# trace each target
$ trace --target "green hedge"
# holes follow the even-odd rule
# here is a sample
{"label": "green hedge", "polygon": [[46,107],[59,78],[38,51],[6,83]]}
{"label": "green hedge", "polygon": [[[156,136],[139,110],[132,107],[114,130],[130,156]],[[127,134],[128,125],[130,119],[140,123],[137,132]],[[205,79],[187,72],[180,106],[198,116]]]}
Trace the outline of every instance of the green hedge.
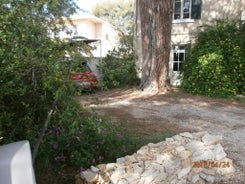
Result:
{"label": "green hedge", "polygon": [[190,53],[184,65],[184,76],[182,86],[184,90],[191,93],[214,97],[231,97],[237,94],[245,94],[245,52],[244,48],[245,42],[244,23],[238,21],[220,20],[216,20],[214,26],[207,25],[201,28],[203,29],[196,34],[196,41],[194,45],[191,49]]}

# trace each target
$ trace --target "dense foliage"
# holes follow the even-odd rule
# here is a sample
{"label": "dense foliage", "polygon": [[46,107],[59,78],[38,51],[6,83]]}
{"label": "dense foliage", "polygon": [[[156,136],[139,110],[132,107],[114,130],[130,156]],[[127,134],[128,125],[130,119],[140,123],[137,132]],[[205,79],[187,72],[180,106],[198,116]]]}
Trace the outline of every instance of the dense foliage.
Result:
{"label": "dense foliage", "polygon": [[118,87],[125,87],[138,85],[139,81],[137,74],[135,62],[132,52],[131,54],[127,54],[124,52],[124,48],[123,50],[118,49],[120,50],[114,50],[107,55],[103,60],[103,65],[102,63],[101,67],[103,74],[103,87],[106,89]]}
{"label": "dense foliage", "polygon": [[[59,40],[49,36],[51,31],[55,37],[58,29],[63,29],[62,19],[60,19],[62,15],[69,15],[75,12],[75,5],[71,2],[66,0],[62,1],[31,1],[22,0],[18,1],[4,0],[1,4],[0,9],[0,25],[1,29],[0,34],[0,101],[0,112],[1,133],[3,143],[24,139],[32,140],[37,137],[41,127],[47,116],[48,111],[55,108],[58,112],[62,106],[70,100],[66,96],[72,95],[72,90],[71,83],[68,83],[67,73],[65,69],[67,65],[61,63],[65,60],[64,53],[66,45]],[[53,24],[55,20],[57,24]]]}
{"label": "dense foliage", "polygon": [[[12,142],[26,139],[30,141],[32,149],[37,148],[36,145],[40,143],[37,156],[37,165],[41,167],[47,164],[58,166],[60,168],[71,165],[79,167],[86,167],[94,163],[98,163],[104,161],[117,157],[117,153],[126,154],[130,148],[125,146],[131,139],[123,128],[113,125],[108,119],[102,119],[95,114],[85,115],[78,102],[74,97],[76,90],[75,84],[70,81],[70,72],[80,64],[72,61],[81,60],[80,51],[86,52],[88,49],[84,44],[71,42],[68,40],[59,40],[58,35],[59,31],[66,29],[64,25],[63,16],[68,16],[74,12],[76,8],[72,1],[68,0],[45,0],[39,1],[19,0],[15,1],[9,0],[2,0],[0,8],[0,120],[0,144],[4,144]],[[43,131],[45,136],[41,137]]]}
{"label": "dense foliage", "polygon": [[108,0],[102,0],[99,2],[94,6],[92,11],[94,15],[103,19],[104,19],[114,26],[119,32],[123,34],[132,33],[134,26],[133,21],[134,23],[134,14],[133,5],[134,1],[132,0],[126,0],[122,1],[112,0],[114,1]]}
{"label": "dense foliage", "polygon": [[196,41],[184,65],[184,75],[182,87],[187,91],[194,94],[216,97],[230,97],[239,94],[245,94],[245,25],[242,21],[220,20],[216,20],[214,25],[206,25],[200,29],[196,36]]}
{"label": "dense foliage", "polygon": [[[118,124],[116,125],[111,122],[108,118],[98,116],[95,112],[88,116],[87,115],[79,116],[83,118],[76,122],[74,120],[74,115],[71,110],[61,115],[63,117],[58,117],[62,121],[59,123],[51,126],[47,131],[46,140],[42,145],[44,148],[40,154],[44,156],[40,160],[44,163],[52,162],[59,166],[74,166],[83,168],[87,168],[91,165],[96,165],[100,163],[110,162],[123,155],[131,154],[135,150],[136,144],[136,138],[129,131]],[[65,107],[68,108],[73,108],[71,107]]]}

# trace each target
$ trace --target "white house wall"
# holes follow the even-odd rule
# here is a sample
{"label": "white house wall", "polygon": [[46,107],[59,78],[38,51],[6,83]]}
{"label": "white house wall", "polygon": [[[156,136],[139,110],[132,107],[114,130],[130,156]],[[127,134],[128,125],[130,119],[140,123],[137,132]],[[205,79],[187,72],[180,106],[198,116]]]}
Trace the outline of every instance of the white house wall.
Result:
{"label": "white house wall", "polygon": [[197,20],[173,21],[172,30],[172,43],[177,44],[185,44],[193,40],[194,33],[197,29],[198,26],[209,23],[213,20],[215,19],[228,17],[231,18],[240,18],[243,11],[244,13],[245,11],[245,0],[215,0],[217,1],[209,0],[203,0],[202,3],[202,8],[201,19]]}
{"label": "white house wall", "polygon": [[80,36],[87,37],[85,38],[91,39],[95,39],[96,37],[95,38],[96,32],[96,28],[93,22],[86,20],[82,20],[84,21],[75,21],[73,22],[76,27],[76,31],[75,35]]}
{"label": "white house wall", "polygon": [[93,52],[94,56],[99,57],[101,51],[101,56],[104,57],[108,54],[108,51],[112,50],[117,46],[118,42],[118,35],[116,31],[115,31],[113,27],[107,24],[96,24],[96,32],[95,39],[97,39],[101,40],[101,48],[98,48],[94,51]]}
{"label": "white house wall", "polygon": [[81,36],[87,38],[87,39],[98,40],[97,42],[92,43],[92,45],[96,47],[96,49],[92,51],[94,57],[105,57],[108,53],[108,51],[112,50],[117,46],[118,40],[118,36],[117,32],[114,28],[113,26],[101,19],[92,15],[84,13],[81,14],[71,18],[71,20],[74,26],[69,25],[68,21],[67,24],[72,31],[74,33],[71,35],[67,35],[64,31],[60,34],[62,38],[67,38],[67,37],[71,38],[75,36]]}

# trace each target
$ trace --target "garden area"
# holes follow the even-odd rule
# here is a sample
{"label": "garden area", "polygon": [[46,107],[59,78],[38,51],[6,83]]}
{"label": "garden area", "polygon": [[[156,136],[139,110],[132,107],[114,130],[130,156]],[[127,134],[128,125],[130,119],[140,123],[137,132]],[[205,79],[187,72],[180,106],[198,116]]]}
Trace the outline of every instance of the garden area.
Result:
{"label": "garden area", "polygon": [[240,140],[244,140],[244,115],[245,105],[243,97],[245,93],[245,23],[238,21],[222,20],[214,23],[197,32],[196,42],[193,46],[184,66],[184,73],[183,84],[180,88],[170,87],[167,93],[148,94],[138,89],[140,81],[138,77],[133,48],[133,34],[124,36],[117,48],[113,50],[104,58],[100,68],[103,74],[103,82],[99,83],[99,88],[93,93],[84,92],[84,89],[71,79],[71,75],[75,70],[80,69],[87,58],[80,53],[89,53],[93,48],[81,42],[71,43],[69,39],[60,39],[58,35],[60,30],[67,30],[62,15],[68,16],[74,13],[77,7],[70,1],[37,1],[33,3],[22,1],[18,3],[8,0],[4,0],[0,9],[0,82],[0,145],[22,140],[29,140],[31,147],[36,177],[39,184],[50,183],[74,183],[76,174],[92,165],[96,165],[101,163],[114,162],[116,158],[130,154],[149,142],[157,142],[176,134],[185,131],[193,132],[202,130],[224,135],[225,147],[229,156],[233,158],[237,171],[238,181],[244,181],[244,162],[245,144]]}

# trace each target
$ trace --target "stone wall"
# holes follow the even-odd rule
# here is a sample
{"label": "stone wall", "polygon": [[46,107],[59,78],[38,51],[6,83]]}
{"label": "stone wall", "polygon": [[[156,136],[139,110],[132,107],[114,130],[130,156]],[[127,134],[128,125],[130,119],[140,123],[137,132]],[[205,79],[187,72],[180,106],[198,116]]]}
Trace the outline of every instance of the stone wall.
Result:
{"label": "stone wall", "polygon": [[193,133],[185,132],[174,136],[156,144],[150,143],[147,145],[140,148],[136,153],[117,159],[115,163],[100,164],[80,173],[80,174],[76,176],[76,184],[90,184],[94,183],[101,184],[183,184],[190,183],[197,184],[218,182],[222,176],[234,173],[235,169],[234,169],[232,160],[226,157],[226,155],[221,144],[222,137],[203,132]]}

